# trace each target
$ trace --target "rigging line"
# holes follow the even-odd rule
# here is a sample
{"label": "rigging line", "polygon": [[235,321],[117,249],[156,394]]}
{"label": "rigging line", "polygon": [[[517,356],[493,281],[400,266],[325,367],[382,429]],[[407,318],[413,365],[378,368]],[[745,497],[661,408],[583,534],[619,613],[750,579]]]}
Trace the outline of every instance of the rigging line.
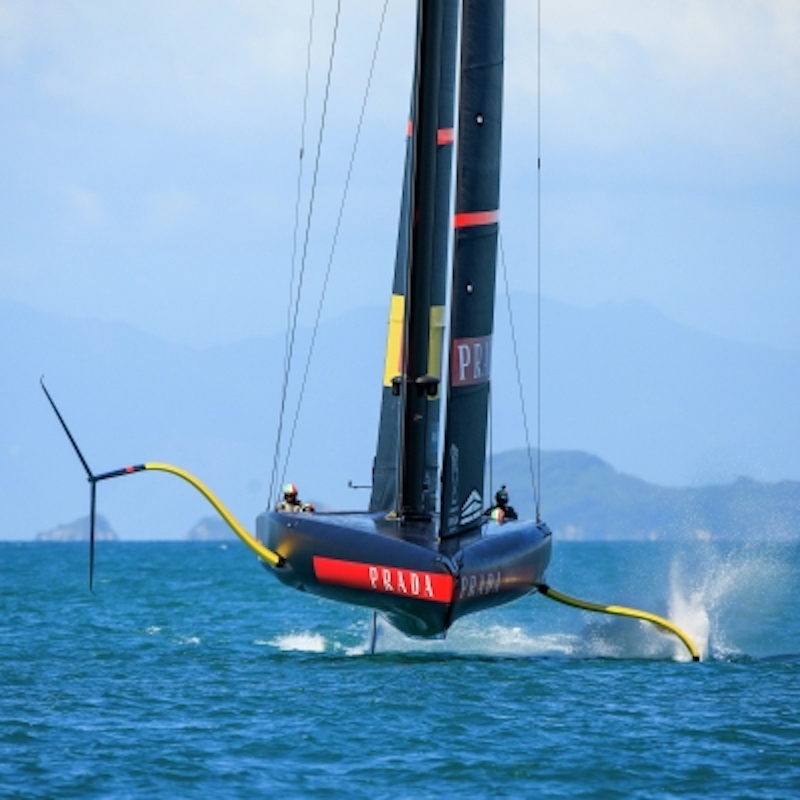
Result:
{"label": "rigging line", "polygon": [[[488,455],[489,477],[489,490],[486,496],[491,499],[492,489],[494,485],[493,474],[493,430],[494,406],[491,381],[488,386],[488,400],[489,404],[488,425]],[[484,492],[486,492],[486,486],[484,486]]]}
{"label": "rigging line", "polygon": [[536,495],[536,517],[538,522],[541,512],[539,502],[541,490],[541,428],[542,388],[541,369],[542,358],[541,291],[541,179],[541,0],[537,0],[537,465],[536,478],[537,482]]}
{"label": "rigging line", "polygon": [[360,112],[340,204],[317,310],[300,390],[283,464],[283,472],[287,470],[303,400],[319,326],[342,221],[365,115],[386,16],[388,0],[384,0],[383,8],[380,19]]}
{"label": "rigging line", "polygon": [[294,282],[295,282],[302,183],[305,147],[305,135],[307,120],[311,62],[313,47],[313,27],[315,12],[315,2],[312,0],[310,9],[304,91],[297,179],[295,201],[292,257],[288,296],[282,389],[280,409],[275,441],[272,470],[269,484],[268,505],[270,505],[277,490],[277,473],[288,385],[290,361],[290,342],[291,312],[294,295]]}
{"label": "rigging line", "polygon": [[509,318],[516,377],[521,409],[527,454],[528,458],[531,483],[536,507],[536,518],[539,522],[539,506],[538,489],[536,484],[529,430],[527,411],[522,382],[518,346],[506,265],[503,244],[502,235],[499,231],[498,236],[499,251]]}
{"label": "rigging line", "polygon": [[[295,342],[300,303],[307,259],[310,232],[315,204],[316,191],[325,129],[332,74],[337,42],[341,4],[341,0],[338,0],[337,4],[327,72],[326,82],[315,157],[315,161],[304,234],[304,238],[293,313],[289,331],[289,345],[287,351],[285,383],[288,387],[288,382]],[[282,430],[283,420],[282,414],[280,424]]]}

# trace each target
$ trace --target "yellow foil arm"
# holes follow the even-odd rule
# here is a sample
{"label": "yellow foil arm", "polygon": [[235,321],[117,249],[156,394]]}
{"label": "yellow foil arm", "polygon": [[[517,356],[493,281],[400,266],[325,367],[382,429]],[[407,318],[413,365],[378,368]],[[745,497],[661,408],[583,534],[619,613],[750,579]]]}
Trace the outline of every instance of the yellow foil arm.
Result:
{"label": "yellow foil arm", "polygon": [[581,600],[559,592],[545,584],[541,584],[536,587],[544,595],[561,603],[589,611],[636,618],[648,621],[671,632],[679,638],[689,651],[694,661],[700,661],[700,654],[689,636],[668,620],[648,612],[626,607],[613,605],[603,605]]}
{"label": "yellow foil arm", "polygon": [[145,469],[167,472],[182,478],[203,494],[239,538],[254,552],[265,561],[274,567],[280,566],[282,559],[279,555],[265,546],[246,531],[210,489],[204,485],[201,481],[183,469],[165,463],[144,463]]}

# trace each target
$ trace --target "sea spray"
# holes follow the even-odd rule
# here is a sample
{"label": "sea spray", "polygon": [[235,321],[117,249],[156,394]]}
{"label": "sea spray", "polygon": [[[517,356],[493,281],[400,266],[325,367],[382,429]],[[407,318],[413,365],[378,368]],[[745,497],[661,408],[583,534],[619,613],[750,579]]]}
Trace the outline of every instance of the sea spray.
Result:
{"label": "sea spray", "polygon": [[559,634],[538,635],[527,625],[504,624],[488,621],[484,624],[474,619],[460,621],[452,627],[445,638],[436,640],[414,639],[404,636],[393,629],[384,620],[378,619],[375,654],[414,654],[439,655],[444,657],[463,656],[510,658],[524,658],[560,655],[571,655],[575,652],[574,636]]}
{"label": "sea spray", "polygon": [[327,645],[325,637],[319,634],[307,632],[295,632],[287,634],[280,635],[269,641],[268,644],[283,652],[291,651],[313,653],[326,653]]}
{"label": "sea spray", "polygon": [[[788,558],[789,549],[753,541],[745,543],[706,543],[691,553],[691,562],[686,554],[675,556],[670,566],[669,614],[672,620],[694,638],[704,657],[719,659],[733,659],[743,656],[759,658],[771,654],[763,649],[769,640],[763,634],[775,625],[786,605],[793,580],[792,573],[796,568]],[[761,625],[761,634],[754,641],[751,633]]]}
{"label": "sea spray", "polygon": [[690,637],[700,653],[702,659],[707,658],[709,653],[710,625],[707,600],[702,591],[694,587],[687,587],[680,560],[675,559],[670,566],[670,585],[668,611],[670,620],[685,632]]}

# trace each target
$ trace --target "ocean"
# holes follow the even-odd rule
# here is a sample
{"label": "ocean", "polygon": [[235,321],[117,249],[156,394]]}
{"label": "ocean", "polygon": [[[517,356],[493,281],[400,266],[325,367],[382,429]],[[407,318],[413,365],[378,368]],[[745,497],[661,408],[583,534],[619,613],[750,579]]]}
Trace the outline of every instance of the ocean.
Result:
{"label": "ocean", "polygon": [[800,543],[747,542],[556,542],[548,581],[556,589],[591,601],[629,605],[669,617],[695,639],[704,659],[694,664],[680,641],[645,622],[594,614],[563,606],[540,595],[457,623],[444,641],[411,641],[380,624],[376,655],[367,654],[371,613],[314,598],[279,585],[239,543],[100,543],[97,548],[94,595],[87,588],[88,554],[86,545],[0,542],[0,677],[0,797],[34,798],[243,797],[248,795],[295,797],[642,797],[795,798],[800,789]]}

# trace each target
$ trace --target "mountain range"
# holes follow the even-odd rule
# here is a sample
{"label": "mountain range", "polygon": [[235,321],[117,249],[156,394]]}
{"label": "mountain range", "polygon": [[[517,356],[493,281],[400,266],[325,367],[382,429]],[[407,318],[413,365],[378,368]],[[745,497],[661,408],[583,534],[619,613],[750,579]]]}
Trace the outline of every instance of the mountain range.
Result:
{"label": "mountain range", "polygon": [[[533,518],[536,513],[536,494],[541,497],[542,515],[559,540],[728,540],[758,537],[774,542],[800,538],[800,482],[789,480],[766,484],[743,476],[727,484],[690,487],[662,487],[619,472],[598,457],[578,451],[542,452],[541,457],[542,484],[531,481],[527,450],[515,450],[498,454],[493,460],[492,471],[517,489],[510,499],[521,518]],[[532,460],[536,463],[539,457],[533,451]]]}
{"label": "mountain range", "polygon": [[[576,451],[533,452],[524,449],[499,453],[492,461],[492,473],[515,488],[511,503],[521,518],[532,519],[537,513],[536,496],[541,496],[545,519],[558,541],[603,540],[733,540],[752,539],[754,534],[773,543],[800,538],[800,481],[782,481],[771,485],[742,477],[729,484],[687,488],[660,487],[619,472],[596,456]],[[179,537],[189,541],[236,540],[235,534],[220,516],[205,516]],[[89,541],[89,517],[85,516],[72,522],[38,534],[37,541]],[[108,521],[99,515],[95,534],[98,540],[113,540],[118,538]],[[540,465],[545,484],[532,481],[531,462]]]}
{"label": "mountain range", "polygon": [[[368,306],[323,323],[318,333],[296,429],[297,381],[286,395],[283,441],[294,441],[287,467],[273,457],[282,393],[284,336],[261,337],[203,349],[164,341],[130,326],[44,313],[0,298],[0,499],[4,522],[0,539],[26,539],[89,510],[86,476],[38,386],[42,375],[92,470],[101,472],[147,461],[163,461],[184,467],[208,484],[247,528],[270,501],[270,477],[297,482],[302,497],[321,507],[364,508],[367,493],[347,486],[368,484],[376,434],[387,308]],[[564,528],[592,536],[641,530],[624,519],[635,511],[638,496],[663,507],[660,528],[676,525],[672,490],[717,487],[723,506],[726,492],[738,486],[756,507],[765,482],[778,492],[800,477],[800,420],[797,413],[800,354],[722,339],[673,323],[648,306],[634,302],[582,309],[543,298],[541,320],[536,319],[536,297],[515,295],[513,338],[503,300],[498,306],[495,342],[491,446],[496,455],[493,477],[501,472],[523,508],[528,501],[511,486],[522,480],[511,467],[521,447],[541,430],[543,513],[552,523],[578,494],[558,478],[560,453],[579,452],[589,461],[575,475],[602,477],[605,468],[639,489],[608,511],[608,521],[593,530],[577,508],[562,518]],[[112,520],[121,539],[182,538],[210,509],[189,486],[165,474],[141,473],[98,485],[98,510]],[[311,330],[297,332],[294,376],[302,376]],[[537,386],[537,331],[541,327],[541,385]],[[697,531],[708,528],[701,513],[692,523]],[[526,398],[526,414],[520,412],[519,396]]]}

